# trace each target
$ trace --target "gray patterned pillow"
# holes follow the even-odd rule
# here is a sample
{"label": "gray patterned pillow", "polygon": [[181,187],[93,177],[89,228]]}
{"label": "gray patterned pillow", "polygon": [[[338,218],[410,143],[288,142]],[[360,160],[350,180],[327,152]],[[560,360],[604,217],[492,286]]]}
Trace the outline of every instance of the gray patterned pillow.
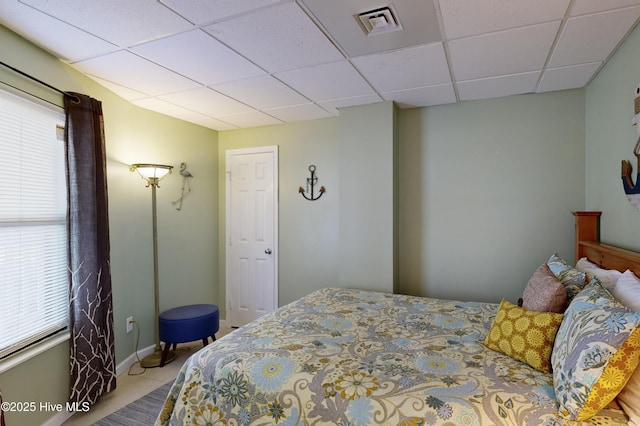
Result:
{"label": "gray patterned pillow", "polygon": [[585,286],[588,282],[586,273],[577,270],[568,264],[556,252],[547,260],[547,264],[552,273],[560,280],[565,288],[567,295],[567,301],[570,302]]}

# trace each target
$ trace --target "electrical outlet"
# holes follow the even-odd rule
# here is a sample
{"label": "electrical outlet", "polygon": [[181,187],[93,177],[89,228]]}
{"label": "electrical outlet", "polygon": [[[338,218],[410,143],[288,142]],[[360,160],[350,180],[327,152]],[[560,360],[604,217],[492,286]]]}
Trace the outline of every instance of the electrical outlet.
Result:
{"label": "electrical outlet", "polygon": [[135,321],[133,316],[131,316],[126,319],[126,332],[129,333],[132,331],[133,331],[133,326]]}

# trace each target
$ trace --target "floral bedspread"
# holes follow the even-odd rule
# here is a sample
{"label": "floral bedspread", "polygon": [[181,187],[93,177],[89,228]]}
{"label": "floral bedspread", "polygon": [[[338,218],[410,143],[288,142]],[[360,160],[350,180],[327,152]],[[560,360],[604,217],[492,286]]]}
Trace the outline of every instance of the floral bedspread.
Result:
{"label": "floral bedspread", "polygon": [[[497,311],[498,305],[472,302],[459,302],[345,289],[324,289],[313,293],[227,335],[193,355],[183,366],[169,393],[156,425],[206,424],[215,425],[377,425],[552,425],[575,424],[556,417],[556,405],[551,376],[485,347],[482,343]],[[591,420],[592,424],[626,424],[626,418],[620,410],[606,410]]]}

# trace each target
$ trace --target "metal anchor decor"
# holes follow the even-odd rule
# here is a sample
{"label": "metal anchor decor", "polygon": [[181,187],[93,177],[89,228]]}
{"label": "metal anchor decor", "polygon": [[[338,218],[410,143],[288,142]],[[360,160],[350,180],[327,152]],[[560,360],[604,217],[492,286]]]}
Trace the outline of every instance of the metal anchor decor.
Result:
{"label": "metal anchor decor", "polygon": [[[311,164],[308,168],[309,172],[310,170],[311,176],[306,179],[306,191],[301,185],[299,188],[299,193],[306,199],[312,201],[318,200],[326,191],[324,186],[321,186],[319,190],[319,195],[315,198],[314,192],[314,188],[317,183],[318,179],[315,174],[316,166]],[[309,192],[309,186],[310,188],[310,196],[305,195]]]}
{"label": "metal anchor decor", "polygon": [[637,159],[637,164],[638,170],[636,178],[636,183],[634,184],[631,176],[633,167],[628,160],[622,160],[621,173],[624,190],[628,200],[634,206],[640,210],[640,84],[638,84],[635,89],[634,112],[633,125],[636,125],[637,129],[637,141],[634,150],[634,154]]}

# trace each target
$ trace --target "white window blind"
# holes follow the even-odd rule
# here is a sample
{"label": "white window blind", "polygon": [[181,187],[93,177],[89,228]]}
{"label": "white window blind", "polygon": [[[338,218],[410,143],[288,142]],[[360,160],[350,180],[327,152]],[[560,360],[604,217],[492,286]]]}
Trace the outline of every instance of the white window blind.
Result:
{"label": "white window blind", "polygon": [[67,222],[67,196],[65,172],[64,141],[57,136],[56,126],[63,126],[64,116],[61,109],[48,108],[0,90],[0,359],[66,328],[68,319]]}

